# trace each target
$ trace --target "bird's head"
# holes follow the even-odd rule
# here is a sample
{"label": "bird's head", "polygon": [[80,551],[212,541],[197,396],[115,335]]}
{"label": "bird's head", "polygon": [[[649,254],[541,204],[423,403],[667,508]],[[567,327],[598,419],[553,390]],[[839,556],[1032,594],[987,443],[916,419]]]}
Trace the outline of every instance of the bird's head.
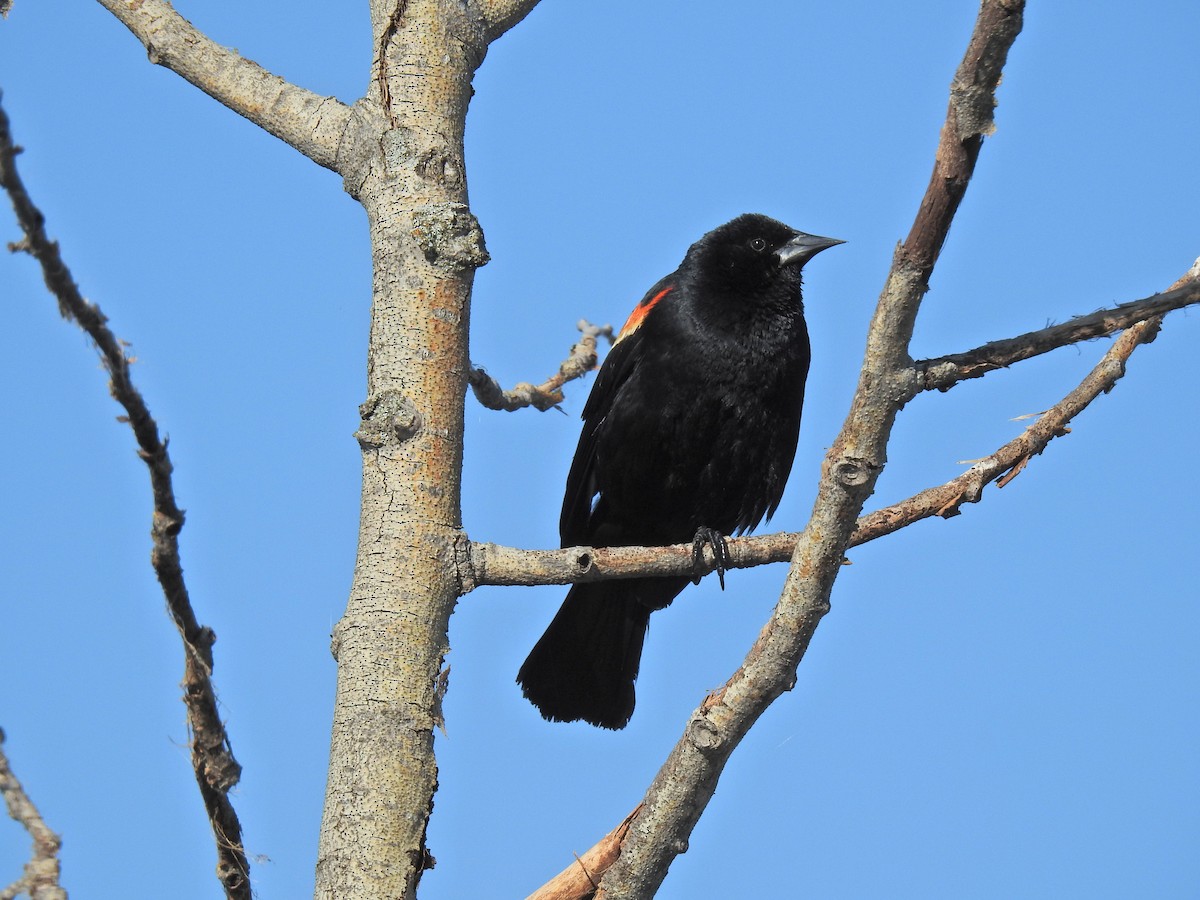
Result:
{"label": "bird's head", "polygon": [[776,220],[760,214],[744,214],[706,234],[689,249],[687,257],[698,276],[711,285],[718,286],[722,294],[745,301],[759,299],[772,301],[797,300],[801,268],[820,251],[845,242],[800,232]]}

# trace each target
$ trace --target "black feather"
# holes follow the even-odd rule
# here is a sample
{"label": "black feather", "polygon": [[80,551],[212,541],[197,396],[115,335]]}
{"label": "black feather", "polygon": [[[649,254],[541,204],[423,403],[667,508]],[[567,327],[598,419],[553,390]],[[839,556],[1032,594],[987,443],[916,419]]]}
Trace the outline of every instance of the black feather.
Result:
{"label": "black feather", "polygon": [[[807,258],[839,241],[806,235],[762,215],[744,215],[705,235],[690,248],[679,268],[654,286],[639,303],[602,366],[583,412],[583,430],[568,477],[560,522],[561,546],[661,545],[688,542],[702,526],[726,534],[748,531],[777,510],[796,450],[810,351],[800,292],[800,269]],[[583,720],[608,728],[623,728],[634,710],[634,684],[650,612],[668,605],[690,580],[637,578],[576,585],[517,675],[524,693],[549,720]]]}

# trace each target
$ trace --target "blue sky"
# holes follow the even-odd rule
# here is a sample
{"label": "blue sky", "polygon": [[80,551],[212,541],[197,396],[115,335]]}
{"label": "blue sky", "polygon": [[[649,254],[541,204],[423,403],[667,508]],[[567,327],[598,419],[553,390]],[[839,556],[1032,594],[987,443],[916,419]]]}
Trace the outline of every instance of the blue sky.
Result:
{"label": "blue sky", "polygon": [[[666,881],[661,897],[1194,897],[1200,884],[1200,693],[1196,450],[1200,313],[1173,313],[1157,341],[1134,354],[1127,376],[1007,487],[952,521],[929,521],[852,553],[793,691],[775,705],[732,759],[708,812]],[[263,900],[311,894],[335,674],[327,643],[351,583],[358,500],[357,404],[363,401],[370,276],[364,217],[336,179],[160,68],[97,3],[19,0],[0,30],[0,89],[22,145],[21,169],[82,287],[135,350],[135,377],[172,444],[179,501],[188,511],[182,556],[199,617],[218,632],[216,681],[244,777],[236,798]],[[505,383],[545,378],[573,343],[577,318],[617,323],[699,234],[745,210],[849,242],[808,266],[805,297],[815,353],[796,468],[773,527],[803,527],[823,453],[840,427],[857,374],[868,316],[928,179],[949,85],[974,19],[974,3],[806,3],[544,3],[493,47],[476,78],[466,148],[471,199],[494,260],[476,277],[471,357]],[[1,358],[4,502],[0,506],[0,716],[11,761],[53,828],[64,834],[64,883],[76,897],[217,897],[211,841],[186,758],[180,648],[150,570],[148,480],[85,338],[60,319],[29,258],[0,256],[7,343]],[[940,262],[914,338],[915,356],[950,353],[1164,289],[1199,255],[1197,4],[1032,3],[1000,89],[997,122]],[[773,603],[785,571],[774,565],[690,589],[651,626],[633,723],[622,733],[544,723],[519,695],[514,672],[562,599],[563,589],[483,589],[463,599],[452,622],[447,734],[437,740],[442,785],[428,839],[439,864],[422,882],[424,898],[525,896],[633,809],[693,707],[736,668]],[[1020,431],[1013,418],[1050,407],[1088,371],[1109,343],[1097,340],[912,403],[902,414],[872,509],[949,479]],[[463,521],[472,538],[530,547],[555,546],[559,499],[589,382],[569,388],[565,412],[497,414],[468,401]],[[352,101],[363,92],[371,52],[365,3],[181,4],[179,9],[214,38],[310,89]],[[22,831],[0,822],[0,883],[16,877],[28,847]],[[18,237],[6,212],[0,238]]]}

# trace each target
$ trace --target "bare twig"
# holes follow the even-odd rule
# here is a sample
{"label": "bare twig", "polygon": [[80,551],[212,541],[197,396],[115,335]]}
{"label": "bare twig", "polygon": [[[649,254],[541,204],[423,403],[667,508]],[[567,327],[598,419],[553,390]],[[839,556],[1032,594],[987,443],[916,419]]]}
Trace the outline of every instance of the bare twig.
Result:
{"label": "bare twig", "polygon": [[12,900],[24,892],[33,900],[66,900],[68,892],[60,886],[60,862],[58,858],[61,840],[45,823],[36,807],[13,772],[3,748],[4,734],[0,729],[0,793],[4,798],[10,817],[22,825],[33,841],[31,860],[25,865],[22,877],[0,891],[0,900]]}
{"label": "bare twig", "polygon": [[580,319],[576,326],[583,336],[571,349],[567,357],[560,366],[558,373],[537,386],[524,382],[507,391],[481,367],[473,367],[469,372],[468,381],[478,401],[487,408],[506,411],[513,411],[530,406],[542,411],[555,407],[565,400],[560,388],[568,381],[579,378],[597,367],[597,338],[603,336],[612,342],[612,329],[611,325],[597,326]]}
{"label": "bare twig", "polygon": [[871,541],[925,518],[935,516],[950,517],[958,514],[961,504],[979,502],[986,484],[996,481],[999,487],[1004,487],[1022,470],[1032,457],[1040,454],[1053,439],[1068,433],[1067,424],[1102,393],[1107,393],[1124,373],[1125,363],[1136,347],[1153,340],[1161,324],[1161,316],[1134,324],[1124,331],[1084,380],[1060,402],[1044,413],[1024,432],[950,482],[924,491],[902,502],[862,517],[856,526],[851,546]]}
{"label": "bare twig", "polygon": [[283,80],[232,49],[218,45],[176,12],[167,0],[98,0],[107,9],[121,21],[146,48],[151,62],[173,71],[227,107],[263,128],[322,166],[336,170],[338,146],[351,118],[351,108],[332,97],[324,97]]}
{"label": "bare twig", "polygon": [[1113,334],[1134,324],[1200,302],[1200,282],[1185,277],[1174,287],[1160,294],[1075,318],[1067,322],[1004,340],[994,341],[965,352],[921,361],[915,364],[921,390],[946,390],[963,380],[980,377],[988,372],[1082,341]]}
{"label": "bare twig", "polygon": [[171,479],[172,467],[165,439],[160,440],[158,428],[138,390],[133,386],[122,342],[110,330],[100,309],[83,298],[60,254],[58,245],[47,237],[41,212],[35,207],[16,171],[16,152],[5,111],[0,106],[0,185],[9,195],[26,238],[12,248],[27,251],[40,263],[46,283],[64,317],[74,321],[91,337],[110,376],[110,392],[127,413],[122,419],[131,426],[139,446],[138,454],[149,467],[154,504],[151,533],[153,541],[151,559],[170,612],[184,642],[185,668],[184,685],[194,771],[218,845],[218,875],[230,899],[249,900],[248,864],[241,842],[241,826],[227,794],[238,781],[241,769],[233,755],[225,728],[217,710],[217,700],[211,678],[215,632],[197,622],[187,591],[179,555],[178,538],[185,516],[176,503]]}

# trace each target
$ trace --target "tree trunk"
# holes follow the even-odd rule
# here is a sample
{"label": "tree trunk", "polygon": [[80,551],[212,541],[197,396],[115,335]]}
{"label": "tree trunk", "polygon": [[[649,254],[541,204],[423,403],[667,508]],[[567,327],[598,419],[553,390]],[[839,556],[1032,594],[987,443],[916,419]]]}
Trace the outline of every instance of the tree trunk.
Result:
{"label": "tree trunk", "polygon": [[460,544],[460,486],[470,290],[474,268],[486,261],[481,232],[467,209],[463,159],[463,129],[472,76],[486,49],[485,32],[464,6],[440,0],[416,0],[407,4],[371,3],[377,51],[370,91],[356,107],[359,127],[350,129],[354,146],[341,148],[348,191],[362,202],[369,218],[374,274],[367,391],[358,438],[363,454],[362,506],[357,562],[347,611],[334,630],[333,649],[339,671],[328,783],[317,870],[318,898],[412,897],[422,871],[433,863],[425,848],[425,833],[437,780],[432,731],[440,719],[438,678],[447,645],[448,620],[460,592],[454,557]]}

